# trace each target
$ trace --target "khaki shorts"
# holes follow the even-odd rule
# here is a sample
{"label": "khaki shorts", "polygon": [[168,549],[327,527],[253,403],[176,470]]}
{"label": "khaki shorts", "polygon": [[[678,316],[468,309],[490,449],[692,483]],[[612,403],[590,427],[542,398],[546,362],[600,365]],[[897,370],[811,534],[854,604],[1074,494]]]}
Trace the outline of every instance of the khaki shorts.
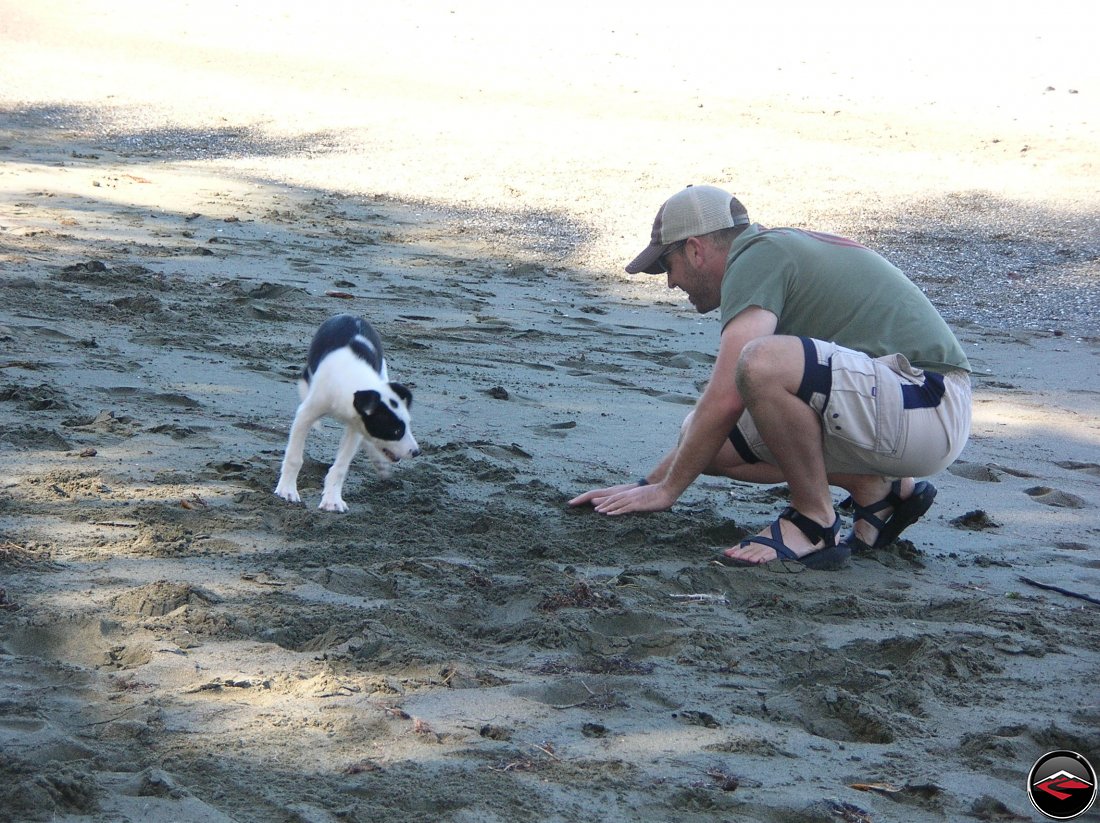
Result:
{"label": "khaki shorts", "polygon": [[[925,477],[943,470],[958,457],[969,435],[971,419],[971,388],[969,372],[959,369],[940,374],[913,367],[903,355],[897,354],[877,358],[828,342],[802,337],[806,360],[806,374],[798,395],[821,415],[826,466],[829,473],[871,474],[886,477]],[[746,463],[765,462],[775,465],[775,459],[762,440],[750,415],[746,410],[729,438]]]}

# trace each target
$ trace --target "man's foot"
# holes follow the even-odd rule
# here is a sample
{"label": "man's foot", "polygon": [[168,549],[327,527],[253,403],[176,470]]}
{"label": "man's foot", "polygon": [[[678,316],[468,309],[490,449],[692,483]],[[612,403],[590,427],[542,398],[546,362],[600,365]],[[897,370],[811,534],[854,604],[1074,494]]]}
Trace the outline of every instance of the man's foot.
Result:
{"label": "man's foot", "polygon": [[886,547],[898,539],[901,533],[924,515],[932,505],[937,493],[936,488],[928,481],[915,482],[913,478],[903,478],[892,482],[888,495],[877,501],[864,506],[853,500],[853,528],[843,542],[857,552]]}
{"label": "man's foot", "polygon": [[[822,570],[833,570],[841,568],[846,564],[850,554],[849,546],[835,543],[840,527],[840,518],[836,515],[832,526],[823,526],[800,513],[792,507],[787,507],[770,526],[767,534],[761,534],[745,539],[736,547],[728,549],[718,554],[714,560],[724,565],[739,567],[754,566],[778,560],[796,561],[810,568]],[[785,535],[783,528],[786,522],[789,526]]]}

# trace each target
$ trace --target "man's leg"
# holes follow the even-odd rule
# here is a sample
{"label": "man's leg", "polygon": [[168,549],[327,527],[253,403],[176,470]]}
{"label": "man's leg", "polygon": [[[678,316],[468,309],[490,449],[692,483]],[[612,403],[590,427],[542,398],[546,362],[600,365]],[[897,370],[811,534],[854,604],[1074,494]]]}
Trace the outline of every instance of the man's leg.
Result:
{"label": "man's leg", "polygon": [[[821,344],[795,337],[778,336],[759,339],[746,347],[738,367],[738,385],[756,433],[743,432],[754,439],[748,451],[755,449],[775,463],[791,488],[791,506],[818,524],[833,516],[829,484],[848,490],[856,504],[873,514],[873,522],[858,514],[855,525],[855,536],[872,547],[880,538],[880,526],[893,537],[925,513],[935,495],[935,488],[914,479],[939,472],[957,458],[969,434],[971,407],[969,375],[959,370],[944,377],[942,397],[927,389],[936,382],[910,367],[903,359],[883,358],[869,371],[866,356],[836,346],[825,364]],[[836,460],[836,444],[847,442],[848,453],[840,452],[843,465],[864,466],[826,474],[821,412],[829,396],[835,399],[838,386],[847,393],[847,407],[830,404],[831,418],[840,416],[847,436],[856,440],[833,441],[828,453]],[[770,548],[750,546],[726,551],[729,556],[754,561],[768,561],[775,555]],[[809,540],[781,519],[783,541],[799,554]],[[892,371],[900,381],[893,385],[881,382]],[[905,431],[904,449],[895,437]],[[884,412],[890,421],[879,428]],[[893,414],[905,416],[905,421],[888,417]],[[905,393],[913,385],[919,390]]]}
{"label": "man's leg", "polygon": [[[786,336],[770,336],[757,339],[746,346],[739,361],[737,378],[738,388],[760,436],[770,451],[780,475],[790,486],[792,507],[809,519],[826,528],[835,522],[836,516],[829,487],[822,444],[822,426],[819,413],[798,396],[805,372],[805,350],[801,338]],[[801,556],[816,547],[803,532],[788,520],[780,519],[783,543]],[[750,562],[765,562],[775,559],[775,550],[761,544],[751,543],[725,551],[726,556]]]}
{"label": "man's leg", "polygon": [[[753,463],[746,462],[731,442],[727,439],[710,465],[704,470],[704,474],[710,476],[726,477],[737,481],[760,484],[776,484],[786,482],[782,472],[778,467],[762,461]],[[681,434],[685,431],[695,412],[690,412],[685,418],[681,427]],[[672,451],[668,457],[669,465],[676,452]]]}
{"label": "man's leg", "polygon": [[[747,463],[728,441],[704,473],[713,476],[720,476],[743,482],[759,484],[779,484],[787,481],[778,467],[765,462]],[[891,478],[872,475],[847,474],[828,474],[829,485],[844,489],[859,506],[870,506],[889,496],[892,486]],[[854,524],[855,535],[868,545],[873,545],[878,536],[878,529],[865,520],[857,520]],[[902,477],[900,481],[900,499],[907,500],[915,490],[916,480],[912,477]],[[877,511],[877,517],[886,522],[894,512],[893,507],[886,507]]]}

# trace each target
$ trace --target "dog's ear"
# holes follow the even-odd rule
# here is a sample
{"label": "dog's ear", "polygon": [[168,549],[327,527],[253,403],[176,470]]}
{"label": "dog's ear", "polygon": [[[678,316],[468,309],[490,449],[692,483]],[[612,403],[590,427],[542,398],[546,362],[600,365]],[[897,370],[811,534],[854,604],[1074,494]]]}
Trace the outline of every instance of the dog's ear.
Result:
{"label": "dog's ear", "polygon": [[381,398],[379,391],[369,390],[355,391],[353,403],[355,409],[363,416],[369,416],[377,407]]}
{"label": "dog's ear", "polygon": [[392,391],[405,402],[407,408],[411,408],[412,400],[412,393],[407,387],[402,384],[395,382],[391,382],[389,385]]}

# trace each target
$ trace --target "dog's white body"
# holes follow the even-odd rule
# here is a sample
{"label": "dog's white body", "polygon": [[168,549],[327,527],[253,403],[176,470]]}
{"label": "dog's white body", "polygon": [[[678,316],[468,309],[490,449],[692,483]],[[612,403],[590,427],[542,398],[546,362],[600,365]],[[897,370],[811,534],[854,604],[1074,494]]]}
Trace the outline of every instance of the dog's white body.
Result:
{"label": "dog's white body", "polygon": [[297,489],[297,478],[303,462],[305,440],[311,427],[327,416],[344,424],[345,430],[334,461],[325,478],[319,509],[344,513],[348,508],[342,497],[342,487],[352,460],[361,447],[365,447],[375,467],[383,477],[388,475],[391,464],[421,453],[410,427],[411,393],[402,384],[390,383],[380,338],[365,320],[349,315],[337,315],[321,325],[311,345],[307,365],[299,382],[300,403],[293,422],[275,494],[293,503],[302,502]]}

